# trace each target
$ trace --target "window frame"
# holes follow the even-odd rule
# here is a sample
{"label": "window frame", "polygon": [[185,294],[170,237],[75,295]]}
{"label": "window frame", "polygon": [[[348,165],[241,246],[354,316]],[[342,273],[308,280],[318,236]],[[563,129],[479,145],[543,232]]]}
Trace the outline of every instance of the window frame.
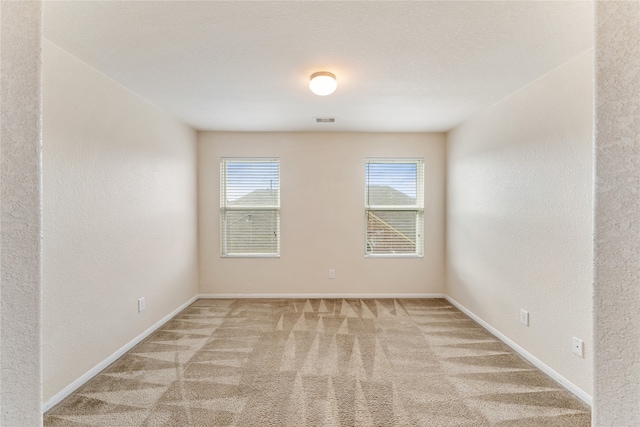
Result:
{"label": "window frame", "polygon": [[[279,258],[281,249],[280,214],[281,197],[280,182],[281,174],[280,163],[280,159],[276,157],[220,157],[220,254],[221,258]],[[226,204],[227,186],[227,164],[234,163],[273,163],[277,164],[277,180],[278,184],[277,193],[277,205],[247,205],[231,206]],[[226,213],[236,211],[271,211],[275,213],[276,219],[276,252],[266,253],[251,252],[239,253],[228,253],[228,242],[226,222]]]}
{"label": "window frame", "polygon": [[[364,254],[365,258],[424,258],[424,233],[425,229],[424,216],[424,158],[420,157],[410,157],[406,158],[396,157],[385,157],[381,158],[365,158],[364,213]],[[369,244],[368,223],[369,212],[374,212],[376,211],[415,212],[416,230],[416,235],[415,252],[411,253],[372,253],[368,251]],[[416,203],[412,205],[370,205],[368,202],[369,190],[368,164],[416,164]]]}

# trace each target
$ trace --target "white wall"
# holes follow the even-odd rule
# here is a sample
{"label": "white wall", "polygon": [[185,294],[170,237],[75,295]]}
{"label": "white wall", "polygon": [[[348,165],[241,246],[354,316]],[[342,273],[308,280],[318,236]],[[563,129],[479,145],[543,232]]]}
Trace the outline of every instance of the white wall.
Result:
{"label": "white wall", "polygon": [[597,5],[596,46],[596,159],[595,242],[594,329],[595,345],[594,426],[640,426],[640,166],[640,2],[618,2],[598,1]]}
{"label": "white wall", "polygon": [[[204,293],[231,294],[264,293],[304,294],[389,293],[439,293],[443,292],[444,216],[444,134],[325,133],[226,133],[204,132],[199,134],[200,265],[200,291]],[[280,157],[281,166],[281,258],[221,258],[219,241],[220,221],[219,161],[221,157]],[[425,157],[425,256],[421,258],[385,259],[364,257],[364,209],[365,161],[366,157]],[[336,279],[328,279],[329,268],[336,269]]]}
{"label": "white wall", "polygon": [[[592,337],[593,248],[592,153],[593,52],[585,52],[452,130],[447,137],[447,294],[588,394],[592,393],[593,342]],[[576,357],[571,350],[572,335],[584,339],[585,358]],[[530,311],[530,327],[519,324],[520,308]]]}
{"label": "white wall", "polygon": [[41,210],[40,163],[41,123],[41,42],[42,20],[41,1],[22,2],[2,1],[0,5],[0,180],[2,185],[0,193],[0,221],[2,228],[0,235],[0,308],[0,424],[5,427],[22,426],[37,426],[42,424],[41,401],[40,351],[41,273],[41,231],[40,214]]}
{"label": "white wall", "polygon": [[[192,129],[145,101],[50,42],[44,41],[43,182],[43,349],[44,401],[48,399],[197,293],[197,253],[196,134]],[[137,313],[137,298],[146,297],[146,312]]]}

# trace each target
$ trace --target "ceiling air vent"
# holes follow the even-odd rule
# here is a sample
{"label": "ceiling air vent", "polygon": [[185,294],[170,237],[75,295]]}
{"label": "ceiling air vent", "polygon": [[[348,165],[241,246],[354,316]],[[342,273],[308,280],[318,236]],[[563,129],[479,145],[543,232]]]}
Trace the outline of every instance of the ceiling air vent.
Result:
{"label": "ceiling air vent", "polygon": [[324,118],[316,117],[315,119],[316,123],[335,123],[335,118]]}

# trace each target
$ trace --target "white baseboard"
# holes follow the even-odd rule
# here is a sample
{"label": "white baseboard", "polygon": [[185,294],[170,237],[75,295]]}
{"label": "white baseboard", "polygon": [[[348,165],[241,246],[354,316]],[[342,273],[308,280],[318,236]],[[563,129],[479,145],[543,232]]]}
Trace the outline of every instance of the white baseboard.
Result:
{"label": "white baseboard", "polygon": [[79,388],[131,349],[170,320],[187,307],[198,299],[198,296],[196,295],[164,317],[146,330],[88,371],[52,397],[48,401],[43,404],[43,414]]}
{"label": "white baseboard", "polygon": [[199,294],[197,298],[208,299],[256,299],[260,298],[265,299],[275,299],[279,298],[288,299],[374,299],[414,299],[437,298],[445,298],[445,295],[441,293],[393,293],[375,294],[371,293],[361,294],[338,294],[320,293],[286,294],[270,293],[260,294],[256,293],[246,294],[214,294],[209,293],[205,294]]}
{"label": "white baseboard", "polygon": [[448,301],[486,329],[492,334],[502,341],[527,360],[535,366],[553,379],[588,405],[592,407],[593,401],[592,396],[587,393],[544,363],[486,322],[458,302],[449,296],[444,296]]}

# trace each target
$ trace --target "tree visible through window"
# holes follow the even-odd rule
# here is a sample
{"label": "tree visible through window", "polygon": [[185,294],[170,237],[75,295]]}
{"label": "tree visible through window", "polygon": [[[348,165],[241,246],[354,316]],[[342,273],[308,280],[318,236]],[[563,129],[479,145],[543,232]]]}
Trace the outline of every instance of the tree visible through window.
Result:
{"label": "tree visible through window", "polygon": [[371,159],[366,162],[365,208],[366,238],[365,254],[369,256],[398,256],[407,255],[422,256],[423,252],[424,205],[423,196],[424,176],[422,159]]}
{"label": "tree visible through window", "polygon": [[280,252],[280,186],[279,159],[221,159],[221,256],[278,256]]}

